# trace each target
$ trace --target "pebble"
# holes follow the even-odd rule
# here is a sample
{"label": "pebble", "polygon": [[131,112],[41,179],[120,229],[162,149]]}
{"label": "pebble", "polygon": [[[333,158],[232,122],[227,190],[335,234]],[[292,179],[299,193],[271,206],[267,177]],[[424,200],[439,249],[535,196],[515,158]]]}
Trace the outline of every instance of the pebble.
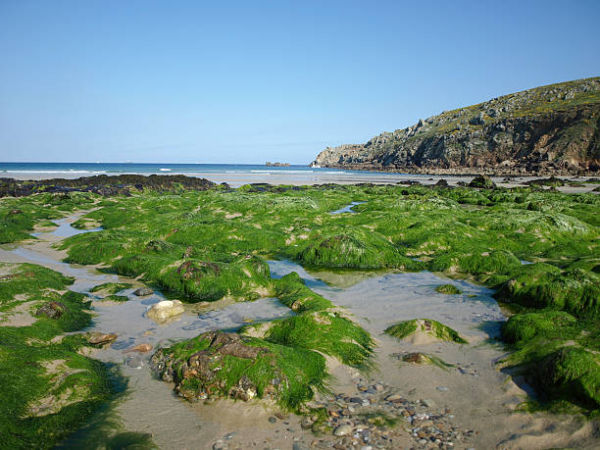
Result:
{"label": "pebble", "polygon": [[268,418],[268,420],[269,422],[274,424],[275,422],[276,424],[277,420],[276,418],[271,416],[271,417]]}
{"label": "pebble", "polygon": [[348,425],[340,425],[342,426],[338,426],[334,431],[334,435],[337,436],[345,436],[351,433],[353,428]]}
{"label": "pebble", "polygon": [[449,388],[445,386],[440,386],[436,387],[437,390],[441,392],[445,392],[449,391]]}

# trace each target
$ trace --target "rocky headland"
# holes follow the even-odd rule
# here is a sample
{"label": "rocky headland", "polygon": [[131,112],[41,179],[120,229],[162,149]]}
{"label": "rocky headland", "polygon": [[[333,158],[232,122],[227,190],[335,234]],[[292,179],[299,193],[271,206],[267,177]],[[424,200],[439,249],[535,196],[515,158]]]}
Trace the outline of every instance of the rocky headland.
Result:
{"label": "rocky headland", "polygon": [[550,175],[581,175],[600,173],[600,77],[596,77],[539,87],[492,99],[483,103],[442,113],[425,119],[410,127],[380,134],[364,144],[344,145],[324,149],[310,165],[317,167],[391,171],[411,173],[444,174]]}

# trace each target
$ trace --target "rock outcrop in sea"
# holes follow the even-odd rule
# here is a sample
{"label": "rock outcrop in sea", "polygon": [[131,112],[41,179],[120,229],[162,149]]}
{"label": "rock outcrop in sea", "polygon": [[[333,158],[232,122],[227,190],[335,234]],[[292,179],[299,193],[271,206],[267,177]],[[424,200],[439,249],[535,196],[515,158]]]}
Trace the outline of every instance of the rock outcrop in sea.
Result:
{"label": "rock outcrop in sea", "polygon": [[329,147],[322,151],[310,165],[322,167],[438,174],[559,175],[586,175],[600,173],[600,77],[596,77],[540,87],[496,98],[483,103],[442,113],[423,120],[412,126],[392,132],[385,132],[363,144]]}

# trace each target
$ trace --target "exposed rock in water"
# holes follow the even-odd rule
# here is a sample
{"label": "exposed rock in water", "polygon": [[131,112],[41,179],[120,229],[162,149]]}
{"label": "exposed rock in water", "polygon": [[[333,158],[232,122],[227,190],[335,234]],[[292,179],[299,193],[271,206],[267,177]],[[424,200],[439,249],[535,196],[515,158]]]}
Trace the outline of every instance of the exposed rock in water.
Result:
{"label": "exposed rock in water", "polygon": [[153,290],[147,287],[141,287],[134,291],[133,294],[137,296],[148,296],[153,294],[154,292]]}
{"label": "exposed rock in water", "polygon": [[112,342],[116,340],[118,336],[116,334],[110,333],[112,334],[108,334],[97,332],[95,332],[90,335],[87,342],[93,345],[104,345]]}
{"label": "exposed rock in water", "polygon": [[51,319],[59,319],[62,315],[67,309],[65,305],[60,302],[52,301],[44,304],[36,311],[35,316],[45,316]]}
{"label": "exposed rock in water", "polygon": [[154,348],[151,344],[147,343],[143,343],[135,346],[124,351],[124,353],[136,352],[141,353],[145,353],[150,351]]}
{"label": "exposed rock in water", "polygon": [[151,306],[147,312],[147,316],[151,319],[157,322],[163,322],[167,320],[172,317],[182,314],[185,310],[181,301],[177,300],[165,300]]}
{"label": "exposed rock in water", "polygon": [[404,129],[383,133],[364,144],[340,146],[323,150],[311,165],[325,167],[371,170],[383,170],[414,173],[532,175],[557,174],[596,174],[600,172],[600,77],[596,77],[540,87],[496,98],[480,104],[443,113]]}

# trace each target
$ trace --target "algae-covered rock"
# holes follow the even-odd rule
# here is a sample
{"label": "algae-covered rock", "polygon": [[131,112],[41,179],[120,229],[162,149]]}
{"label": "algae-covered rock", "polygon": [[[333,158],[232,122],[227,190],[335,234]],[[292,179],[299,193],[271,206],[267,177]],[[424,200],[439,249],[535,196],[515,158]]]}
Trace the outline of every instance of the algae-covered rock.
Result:
{"label": "algae-covered rock", "polygon": [[493,182],[491,178],[485,175],[477,175],[468,185],[468,186],[473,188],[490,189],[495,189],[497,185]]}
{"label": "algae-covered rock", "polygon": [[436,287],[436,292],[449,295],[457,295],[463,293],[460,289],[455,286],[451,284],[444,284]]}
{"label": "algae-covered rock", "polygon": [[529,307],[542,308],[563,309],[577,315],[587,314],[594,317],[600,313],[600,277],[593,272],[580,269],[574,269],[564,272],[554,265],[537,263],[524,266],[518,275],[503,283],[496,295],[501,301],[512,302]]}
{"label": "algae-covered rock", "polygon": [[47,317],[51,319],[59,319],[67,309],[63,303],[55,301],[51,301],[46,303],[39,308],[36,312],[36,316],[43,316]]}
{"label": "algae-covered rock", "polygon": [[295,349],[258,339],[231,333],[216,331],[201,334],[195,338],[176,344],[169,348],[160,349],[152,356],[151,366],[162,380],[175,383],[175,390],[181,396],[189,400],[205,399],[211,397],[228,397],[248,401],[254,398],[271,398],[287,408],[296,409],[304,402],[311,399],[316,389],[321,389],[326,375],[324,358],[318,353],[301,349]]}
{"label": "algae-covered rock", "polygon": [[414,319],[401,322],[387,328],[384,333],[400,339],[409,341],[415,344],[427,344],[439,341],[444,341],[464,344],[468,342],[463,338],[453,329],[437,321],[429,319]]}
{"label": "algae-covered rock", "polygon": [[396,268],[409,269],[419,267],[418,263],[403,255],[380,234],[373,232],[368,233],[362,230],[348,230],[343,233],[329,235],[315,236],[307,240],[305,244],[296,251],[295,257],[307,266],[318,267],[367,269]]}
{"label": "algae-covered rock", "polygon": [[576,318],[566,312],[560,311],[546,311],[538,313],[525,313],[512,316],[502,327],[502,336],[505,341],[512,344],[517,344],[526,343],[537,337],[555,334],[561,330],[572,325],[576,322]]}
{"label": "algae-covered rock", "polygon": [[568,346],[561,349],[547,357],[541,364],[537,365],[535,380],[537,387],[551,397],[556,397],[579,402],[588,407],[595,408],[600,407],[600,359],[597,353],[578,347]]}

